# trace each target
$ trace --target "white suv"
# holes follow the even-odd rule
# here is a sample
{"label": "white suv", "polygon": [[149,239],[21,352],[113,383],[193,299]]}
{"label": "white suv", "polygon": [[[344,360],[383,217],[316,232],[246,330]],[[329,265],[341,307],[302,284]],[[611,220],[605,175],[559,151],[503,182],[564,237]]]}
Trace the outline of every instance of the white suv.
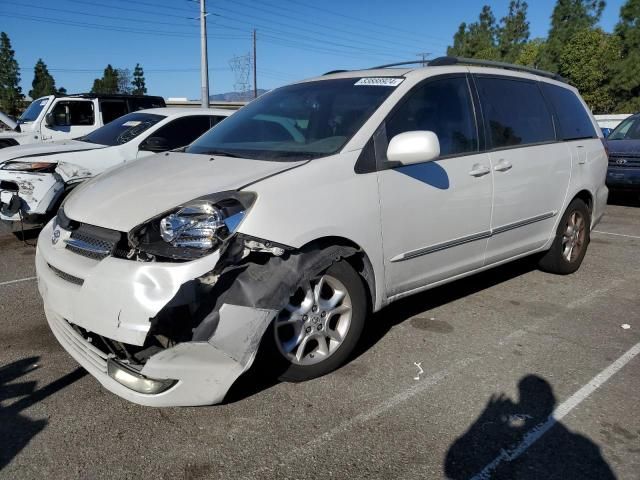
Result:
{"label": "white suv", "polygon": [[444,57],[423,68],[384,68],[334,73],[276,89],[255,100],[190,145],[185,151],[137,161],[106,173],[78,187],[40,235],[36,260],[39,285],[50,327],[66,350],[109,390],[136,403],[157,406],[219,403],[233,382],[252,365],[259,348],[282,379],[298,381],[325,374],[345,362],[359,338],[369,313],[405,296],[538,252],[542,269],[563,275],[577,270],[587,250],[590,231],[602,215],[608,194],[604,182],[608,163],[598,127],[576,90],[552,75],[507,65],[476,66],[469,60]]}

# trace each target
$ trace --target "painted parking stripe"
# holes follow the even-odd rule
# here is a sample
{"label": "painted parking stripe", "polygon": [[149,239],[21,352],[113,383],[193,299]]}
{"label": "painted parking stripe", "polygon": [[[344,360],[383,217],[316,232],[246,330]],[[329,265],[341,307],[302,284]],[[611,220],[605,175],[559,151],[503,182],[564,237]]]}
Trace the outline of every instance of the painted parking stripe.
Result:
{"label": "painted parking stripe", "polygon": [[623,234],[608,232],[593,230],[593,233],[598,233],[608,235],[624,237],[638,239],[640,239],[640,236],[638,236]]}
{"label": "painted parking stripe", "polygon": [[10,285],[13,284],[30,281],[34,280],[38,277],[34,276],[31,276],[33,277],[28,277],[20,279],[12,280],[8,281],[0,282],[0,286]]}
{"label": "painted parking stripe", "polygon": [[526,433],[523,440],[514,447],[507,449],[502,449],[500,454],[490,463],[484,467],[482,471],[472,477],[472,480],[485,480],[489,479],[494,471],[502,464],[506,462],[511,462],[519,457],[531,446],[558,422],[607,381],[640,353],[640,343],[638,343],[630,349],[604,370],[597,375],[589,382],[556,408],[552,414],[546,420],[530,430]]}

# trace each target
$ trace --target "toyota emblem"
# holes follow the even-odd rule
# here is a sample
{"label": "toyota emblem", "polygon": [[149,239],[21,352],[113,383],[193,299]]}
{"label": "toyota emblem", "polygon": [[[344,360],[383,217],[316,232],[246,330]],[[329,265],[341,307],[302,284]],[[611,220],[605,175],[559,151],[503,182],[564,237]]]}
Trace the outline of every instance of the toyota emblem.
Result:
{"label": "toyota emblem", "polygon": [[618,159],[616,162],[616,164],[621,165],[623,165],[627,163],[627,160],[625,159]]}
{"label": "toyota emblem", "polygon": [[61,233],[58,227],[53,232],[51,240],[53,245],[55,245],[58,241],[60,237]]}

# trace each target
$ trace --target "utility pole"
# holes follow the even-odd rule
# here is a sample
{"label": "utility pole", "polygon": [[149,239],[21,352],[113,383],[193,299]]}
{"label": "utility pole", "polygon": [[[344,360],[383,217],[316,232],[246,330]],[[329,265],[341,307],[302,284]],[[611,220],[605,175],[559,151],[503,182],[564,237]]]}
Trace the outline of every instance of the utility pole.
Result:
{"label": "utility pole", "polygon": [[256,67],[257,63],[256,54],[256,29],[253,29],[253,79],[254,95],[254,99],[257,98],[258,94],[257,79],[257,71]]}
{"label": "utility pole", "polygon": [[205,2],[207,0],[200,0],[200,26],[201,48],[201,105],[204,109],[209,107],[209,89],[208,66],[207,39],[206,16],[207,16]]}
{"label": "utility pole", "polygon": [[427,62],[427,57],[432,53],[428,52],[424,52],[416,54],[417,56],[422,57],[422,65],[423,67],[426,66]]}

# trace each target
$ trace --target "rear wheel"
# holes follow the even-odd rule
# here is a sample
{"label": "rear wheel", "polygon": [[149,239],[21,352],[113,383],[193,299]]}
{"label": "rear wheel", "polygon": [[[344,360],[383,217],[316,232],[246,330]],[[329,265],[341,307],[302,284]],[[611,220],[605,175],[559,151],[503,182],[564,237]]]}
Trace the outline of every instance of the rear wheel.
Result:
{"label": "rear wheel", "polygon": [[298,288],[285,307],[274,320],[272,327],[276,353],[284,367],[279,379],[290,381],[302,381],[323,375],[341,366],[355,347],[362,332],[366,315],[366,297],[363,281],[347,261],[343,260],[332,266],[322,274]]}
{"label": "rear wheel", "polygon": [[539,260],[539,267],[545,271],[558,274],[569,274],[575,272],[580,266],[585,255],[590,238],[590,231],[591,219],[589,209],[583,200],[576,198],[570,203],[559,224],[554,241],[549,251]]}

